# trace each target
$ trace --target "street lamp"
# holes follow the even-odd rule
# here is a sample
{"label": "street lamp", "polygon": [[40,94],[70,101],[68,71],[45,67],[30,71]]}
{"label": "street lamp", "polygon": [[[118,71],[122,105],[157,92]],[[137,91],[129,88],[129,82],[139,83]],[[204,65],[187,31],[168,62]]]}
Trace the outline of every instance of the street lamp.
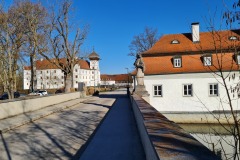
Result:
{"label": "street lamp", "polygon": [[128,83],[127,85],[129,88],[129,72],[128,68],[124,68],[127,70],[128,79]]}
{"label": "street lamp", "polygon": [[128,68],[124,68],[127,70],[128,81],[127,88],[127,95],[130,95],[129,86],[129,72]]}

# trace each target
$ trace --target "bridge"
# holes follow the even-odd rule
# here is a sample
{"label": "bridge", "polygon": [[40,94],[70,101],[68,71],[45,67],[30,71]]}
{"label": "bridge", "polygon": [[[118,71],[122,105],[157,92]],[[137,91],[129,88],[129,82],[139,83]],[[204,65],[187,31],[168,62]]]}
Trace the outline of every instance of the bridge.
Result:
{"label": "bridge", "polygon": [[[65,94],[57,96],[41,97],[28,100],[20,100],[20,102],[12,102],[7,101],[0,103],[0,129],[1,133],[0,146],[0,159],[3,160],[50,159],[104,160],[142,160],[146,159],[150,160],[173,160],[177,159],[192,160],[204,159],[209,160],[219,159],[214,153],[209,150],[176,124],[166,118],[140,97],[136,95],[128,96],[126,90],[117,90],[112,92],[106,92],[102,93],[98,96],[81,97],[70,94]],[[10,111],[8,107],[22,106],[20,110]],[[43,105],[35,110],[30,107],[37,107]],[[67,101],[66,96],[73,97]]]}

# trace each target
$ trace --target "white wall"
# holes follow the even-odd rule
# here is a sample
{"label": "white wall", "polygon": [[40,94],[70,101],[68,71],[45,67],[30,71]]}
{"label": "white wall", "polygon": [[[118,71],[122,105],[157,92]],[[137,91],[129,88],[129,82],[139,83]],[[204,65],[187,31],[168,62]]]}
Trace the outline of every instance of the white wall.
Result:
{"label": "white wall", "polygon": [[[59,69],[48,69],[44,70],[37,70],[37,89],[56,89],[64,87],[64,80],[63,76],[64,76],[63,72]],[[100,85],[100,71],[98,70],[85,69],[81,69],[79,65],[75,65],[73,72],[73,76],[74,88],[78,88],[78,83],[80,82],[84,82],[86,86],[94,86],[94,82],[97,87],[99,83]],[[31,72],[30,70],[24,70],[24,89],[29,89],[30,86]]]}
{"label": "white wall", "polygon": [[[192,73],[190,74],[179,74],[159,75],[145,76],[144,81],[146,88],[150,95],[150,104],[158,110],[161,111],[203,111],[222,110],[222,104],[225,106],[225,109],[229,110],[229,105],[223,102],[223,103],[220,102],[220,99],[226,100],[226,92],[224,87],[220,84],[221,80],[214,78],[212,74],[208,73]],[[192,84],[193,88],[193,97],[183,97],[183,84]],[[218,83],[219,89],[219,96],[209,96],[209,83]],[[153,85],[162,85],[162,97],[157,97],[153,96]],[[240,103],[237,97],[233,102],[234,109],[238,110],[240,109],[239,105]],[[239,77],[237,76],[234,83],[239,82]],[[230,82],[227,80],[228,84]]]}

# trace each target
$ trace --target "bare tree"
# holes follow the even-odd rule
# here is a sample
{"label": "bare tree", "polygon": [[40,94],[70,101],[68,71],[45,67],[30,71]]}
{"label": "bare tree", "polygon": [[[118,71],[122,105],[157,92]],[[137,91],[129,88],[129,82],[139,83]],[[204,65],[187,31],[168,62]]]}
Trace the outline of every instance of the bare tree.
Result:
{"label": "bare tree", "polygon": [[235,0],[237,1],[233,2],[232,8],[229,8],[225,3],[225,1],[223,1],[223,2],[225,6],[226,11],[224,12],[223,17],[226,21],[226,24],[230,26],[231,29],[233,27],[231,26],[235,23],[238,23],[239,25],[240,17],[240,0]]}
{"label": "bare tree", "polygon": [[10,8],[9,12],[11,16],[21,20],[21,24],[25,25],[21,28],[24,35],[24,39],[25,41],[23,50],[30,59],[31,71],[31,89],[32,91],[37,89],[36,68],[36,57],[39,53],[37,52],[42,52],[44,49],[42,44],[43,42],[44,32],[46,28],[46,24],[47,13],[44,7],[39,3],[33,3],[28,0],[19,0],[21,1],[16,1],[16,3]]}
{"label": "bare tree", "polygon": [[[206,66],[206,70],[211,73],[213,77],[217,80],[220,89],[225,90],[215,98],[219,101],[219,106],[209,106],[205,105],[204,100],[198,97],[200,95],[196,95],[196,96],[200,102],[201,102],[205,109],[209,110],[209,112],[212,116],[217,122],[217,123],[226,133],[232,137],[233,142],[226,139],[224,135],[221,135],[219,131],[213,128],[212,129],[215,135],[219,135],[218,144],[220,144],[222,155],[224,159],[229,159],[240,160],[240,118],[239,112],[235,109],[237,109],[240,90],[240,82],[239,71],[240,58],[239,60],[240,52],[240,43],[239,38],[240,30],[218,31],[214,25],[212,20],[209,20],[208,23],[210,29],[208,33],[208,40],[207,44],[214,50],[204,50],[201,42],[195,44],[202,56],[202,60],[204,64],[212,64]],[[227,152],[222,144],[224,143],[228,145],[234,150],[232,154]],[[214,113],[208,109],[212,107],[218,108],[219,112]],[[206,57],[212,57],[210,62],[208,58],[203,58]],[[208,119],[206,115],[207,121]],[[209,143],[213,142],[206,142]]]}
{"label": "bare tree", "polygon": [[23,43],[23,34],[22,30],[23,26],[22,22],[11,14],[10,12],[5,12],[1,7],[0,12],[0,57],[1,69],[0,67],[1,72],[0,76],[0,80],[3,84],[5,93],[6,92],[8,92],[9,97],[11,100],[14,96],[14,91],[16,91],[16,73],[19,68],[18,69],[18,64],[20,49],[22,47]]}
{"label": "bare tree", "polygon": [[[48,37],[50,41],[50,48],[49,52],[51,52],[52,56],[47,53],[41,53],[41,55],[55,65],[60,69],[61,69],[64,74],[65,90],[65,92],[70,92],[70,88],[74,87],[73,86],[73,70],[75,65],[78,61],[77,56],[78,55],[80,51],[80,46],[84,43],[82,42],[86,39],[87,31],[86,29],[82,31],[78,28],[75,30],[71,30],[71,26],[69,17],[72,5],[72,2],[69,0],[64,0],[59,6],[59,11],[55,12],[53,8],[51,13],[50,20],[51,24],[49,24],[50,28],[49,27]],[[73,36],[73,39],[69,38]]]}
{"label": "bare tree", "polygon": [[145,27],[144,32],[139,34],[139,35],[134,36],[132,42],[131,40],[131,44],[129,46],[130,53],[127,55],[132,56],[136,56],[136,54],[144,52],[151,48],[158,40],[161,37],[156,33],[158,32],[157,29],[154,29],[149,27]]}

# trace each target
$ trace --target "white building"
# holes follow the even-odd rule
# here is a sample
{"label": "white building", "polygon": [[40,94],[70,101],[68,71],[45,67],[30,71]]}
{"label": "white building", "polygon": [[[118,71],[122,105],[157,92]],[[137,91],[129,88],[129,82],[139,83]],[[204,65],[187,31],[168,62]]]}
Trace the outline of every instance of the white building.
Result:
{"label": "white building", "polygon": [[[74,66],[73,75],[74,88],[78,88],[78,84],[79,82],[83,82],[86,86],[96,86],[100,85],[100,74],[99,61],[100,59],[98,54],[94,52],[92,52],[89,56],[89,58],[90,62],[85,60],[79,59],[76,65]],[[49,62],[48,60],[44,59],[45,60],[40,60],[36,61],[36,65],[37,71],[36,70],[37,84],[37,89],[56,89],[63,88],[64,86],[64,75],[62,71],[55,65]],[[24,89],[30,89],[31,71],[29,65],[28,67],[24,67]],[[63,57],[62,61],[66,60]]]}
{"label": "white building", "polygon": [[[239,110],[240,106],[236,87],[240,81],[239,72],[240,56],[238,50],[240,46],[239,39],[240,30],[232,30],[209,32],[199,32],[199,23],[194,23],[192,26],[192,33],[172,34],[162,36],[156,44],[151,49],[141,54],[146,68],[145,73],[144,83],[150,95],[150,104],[160,111],[199,111],[230,110],[226,90],[223,85],[223,80],[216,74],[221,74],[218,69],[221,69],[223,74],[227,77],[226,81],[231,98],[234,110]],[[235,92],[234,95],[231,91]]]}
{"label": "white building", "polygon": [[109,87],[107,86],[114,87],[112,86],[119,87],[125,87],[129,85],[130,86],[132,86],[132,81],[133,83],[132,77],[128,74],[113,74],[115,75],[102,74],[101,77],[101,86]]}

